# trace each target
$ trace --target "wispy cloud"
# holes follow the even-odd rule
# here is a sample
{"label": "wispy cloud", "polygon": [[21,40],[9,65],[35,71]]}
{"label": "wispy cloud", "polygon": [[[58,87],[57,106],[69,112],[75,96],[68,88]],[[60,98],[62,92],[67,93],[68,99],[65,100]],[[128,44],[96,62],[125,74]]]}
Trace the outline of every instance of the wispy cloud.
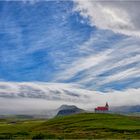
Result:
{"label": "wispy cloud", "polygon": [[[118,82],[118,83],[126,80],[134,78],[139,77],[140,73],[139,68],[140,64],[139,59],[140,58],[139,39],[135,37],[131,37],[122,39],[121,42],[115,42],[112,44],[108,44],[108,48],[105,49],[101,51],[95,51],[96,45],[94,48],[94,44],[96,44],[96,41],[98,42],[99,40],[95,41],[91,43],[91,38],[96,38],[96,36],[92,36],[89,40],[89,43],[87,42],[82,45],[81,44],[82,52],[85,44],[85,53],[87,50],[88,54],[89,55],[76,59],[78,60],[74,62],[70,65],[64,67],[64,71],[62,73],[58,73],[56,76],[55,80],[58,81],[68,81],[75,82],[79,84],[91,86],[91,87],[96,89],[100,89],[100,86],[109,83]],[[130,89],[131,88],[131,84],[129,84]],[[90,53],[89,54],[89,49],[91,49]],[[108,41],[108,38],[106,38],[106,41]],[[102,42],[102,38],[100,41]],[[86,44],[90,44],[89,46]],[[106,86],[107,90],[108,86]]]}
{"label": "wispy cloud", "polygon": [[123,1],[105,1],[101,0],[97,1],[87,0],[88,1],[78,0],[73,0],[76,2],[76,6],[75,10],[80,11],[81,15],[89,19],[91,26],[96,26],[101,29],[106,29],[111,30],[118,33],[123,33],[121,34],[140,36],[140,29],[139,25],[140,21],[138,20],[139,10],[139,1],[127,1],[129,0]]}
{"label": "wispy cloud", "polygon": [[84,109],[94,109],[95,106],[104,104],[107,100],[109,102],[110,106],[127,105],[135,105],[139,104],[140,93],[140,89],[132,89],[121,91],[111,91],[107,93],[98,92],[96,91],[83,89],[78,86],[79,85],[70,84],[50,83],[27,83],[29,82],[22,83],[4,82],[0,82],[0,113],[8,111],[11,113],[12,111],[16,112],[20,111],[20,113],[23,112],[21,113],[31,110],[33,111],[38,110],[46,110],[55,109],[59,106],[63,104],[74,104]]}
{"label": "wispy cloud", "polygon": [[61,75],[60,74],[58,78],[58,75],[56,80],[66,80],[75,76],[76,76],[76,75],[78,72],[87,70],[94,66],[95,66],[103,61],[105,61],[108,57],[107,58],[108,54],[112,51],[110,50],[105,51],[107,52],[96,54],[94,57],[93,55],[82,58],[78,60],[68,67],[65,72],[64,71]]}
{"label": "wispy cloud", "polygon": [[[74,54],[78,50],[77,46],[86,40],[90,36],[91,28],[87,25],[85,25],[79,22],[82,18],[77,14],[72,12],[72,5],[70,1],[69,2],[47,1],[41,2],[34,0],[35,4],[31,5],[28,3],[33,1],[25,1],[26,5],[22,2],[18,2],[16,1],[11,3],[9,2],[3,2],[3,8],[0,14],[0,31],[1,35],[0,48],[0,78],[10,81],[50,81],[54,74],[56,70],[61,70],[61,65],[65,65],[69,60],[69,63],[74,60],[78,53]],[[75,25],[77,26],[75,29]]]}

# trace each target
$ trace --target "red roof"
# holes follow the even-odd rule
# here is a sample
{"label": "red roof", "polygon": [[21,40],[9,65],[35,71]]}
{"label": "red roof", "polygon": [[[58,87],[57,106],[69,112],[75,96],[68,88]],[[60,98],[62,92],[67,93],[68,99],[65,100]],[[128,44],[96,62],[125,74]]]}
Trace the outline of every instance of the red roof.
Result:
{"label": "red roof", "polygon": [[104,111],[108,110],[108,107],[98,107],[94,109],[100,111]]}

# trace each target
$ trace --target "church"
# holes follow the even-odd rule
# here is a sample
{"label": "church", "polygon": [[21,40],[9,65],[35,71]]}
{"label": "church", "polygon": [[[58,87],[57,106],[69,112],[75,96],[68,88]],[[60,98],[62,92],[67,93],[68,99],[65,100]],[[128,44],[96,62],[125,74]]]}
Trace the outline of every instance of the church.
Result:
{"label": "church", "polygon": [[104,106],[99,106],[95,108],[95,112],[100,113],[105,113],[109,111],[109,106],[107,102],[106,101],[106,105]]}

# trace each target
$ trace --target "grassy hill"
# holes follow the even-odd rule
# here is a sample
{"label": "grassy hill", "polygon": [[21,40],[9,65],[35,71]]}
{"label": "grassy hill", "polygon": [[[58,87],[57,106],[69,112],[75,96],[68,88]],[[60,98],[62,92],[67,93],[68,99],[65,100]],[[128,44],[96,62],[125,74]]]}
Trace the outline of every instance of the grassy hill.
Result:
{"label": "grassy hill", "polygon": [[0,138],[6,139],[10,138],[17,139],[15,138],[36,139],[41,139],[46,138],[50,139],[57,138],[61,139],[65,138],[90,138],[97,138],[95,139],[102,138],[113,138],[118,139],[127,138],[140,139],[140,117],[136,117],[126,116],[111,114],[102,114],[86,113],[82,113],[84,114],[79,114],[68,116],[62,117],[58,117],[48,120],[18,120],[14,121],[14,119],[10,120],[11,119],[1,119],[0,122]]}

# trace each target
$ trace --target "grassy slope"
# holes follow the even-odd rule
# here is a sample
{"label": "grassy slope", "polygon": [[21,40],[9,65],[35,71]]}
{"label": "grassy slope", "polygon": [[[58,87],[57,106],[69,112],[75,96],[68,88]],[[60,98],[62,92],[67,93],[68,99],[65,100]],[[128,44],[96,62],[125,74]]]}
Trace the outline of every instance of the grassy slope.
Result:
{"label": "grassy slope", "polygon": [[20,122],[18,122],[15,124],[8,123],[8,120],[1,120],[0,123],[0,138],[30,138],[82,138],[135,138],[140,139],[140,118],[138,117],[131,117],[118,115],[106,114],[105,114],[104,114],[82,113],[84,114],[80,114],[63,117],[58,117],[47,121],[43,120],[32,120]]}

